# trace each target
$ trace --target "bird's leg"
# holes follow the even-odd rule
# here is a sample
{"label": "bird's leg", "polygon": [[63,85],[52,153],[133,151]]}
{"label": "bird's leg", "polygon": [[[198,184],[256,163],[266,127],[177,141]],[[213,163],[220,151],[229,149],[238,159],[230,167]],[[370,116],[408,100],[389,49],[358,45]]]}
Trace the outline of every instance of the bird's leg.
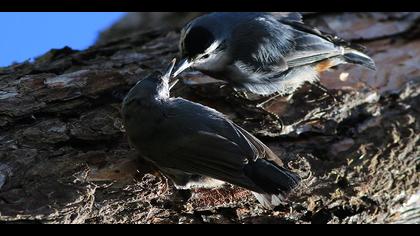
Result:
{"label": "bird's leg", "polygon": [[240,98],[245,100],[249,100],[249,98],[245,91],[237,89],[238,88],[233,88],[234,94],[235,97]]}
{"label": "bird's leg", "polygon": [[[284,124],[281,118],[276,114],[265,109],[264,106],[265,105],[271,101],[272,101],[281,96],[279,93],[276,93],[276,94],[270,97],[264,101],[254,105],[258,110],[262,111],[270,116],[273,120],[278,122],[280,127],[280,130],[283,130]],[[245,91],[237,89],[238,88],[233,87],[233,92],[235,97],[240,99],[249,101],[249,98]]]}
{"label": "bird's leg", "polygon": [[280,96],[282,95],[280,93],[276,93],[276,94],[272,96],[266,100],[256,105],[256,107],[263,111],[273,118],[275,122],[276,121],[279,122],[280,128],[280,130],[283,130],[284,126],[284,123],[282,119],[276,114],[264,108],[264,104],[265,105],[274,100]]}
{"label": "bird's leg", "polygon": [[227,87],[232,95],[231,97],[236,98],[242,100],[250,101],[249,100],[249,98],[245,91],[239,89],[234,87],[227,84],[223,84],[218,87],[221,89]]}
{"label": "bird's leg", "polygon": [[259,109],[267,114],[275,121],[277,121],[280,127],[280,132],[282,131],[284,127],[284,123],[282,119],[276,114],[272,112],[267,110],[263,107],[258,107]]}
{"label": "bird's leg", "polygon": [[319,82],[315,82],[317,83],[313,83],[314,86],[320,90],[325,94],[326,94],[334,100],[334,102],[337,102],[338,101],[336,97],[324,86]]}
{"label": "bird's leg", "polygon": [[264,101],[256,105],[257,107],[262,108],[264,107],[264,105],[274,100],[280,96],[282,95],[280,93],[276,93],[276,94],[270,97]]}

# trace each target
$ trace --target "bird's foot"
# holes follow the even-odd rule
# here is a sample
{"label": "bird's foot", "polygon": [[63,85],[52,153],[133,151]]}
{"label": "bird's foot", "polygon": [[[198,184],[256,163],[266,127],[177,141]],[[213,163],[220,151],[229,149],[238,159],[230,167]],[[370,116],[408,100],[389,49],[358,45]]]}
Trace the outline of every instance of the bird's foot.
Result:
{"label": "bird's foot", "polygon": [[[337,103],[338,101],[338,100],[335,95],[332,94],[326,87],[321,84],[322,83],[316,82],[318,83],[313,83],[314,86],[325,94],[329,97],[335,102],[333,103]],[[313,100],[311,101],[307,101],[310,102],[314,102],[321,101],[327,97],[323,97],[320,99]]]}
{"label": "bird's foot", "polygon": [[270,111],[269,111],[263,107],[259,106],[256,107],[261,111],[262,111],[268,115],[270,118],[271,116],[272,121],[276,123],[280,130],[280,132],[282,131],[284,127],[284,123],[282,119],[276,114]]}
{"label": "bird's foot", "polygon": [[233,88],[233,96],[240,99],[245,100],[249,100],[249,98],[246,92],[245,92],[241,90],[239,90],[235,88]]}
{"label": "bird's foot", "polygon": [[271,96],[267,99],[262,102],[258,103],[256,106],[259,108],[264,108],[264,106],[272,101],[276,100],[277,98],[281,96],[279,93],[275,93],[277,94]]}
{"label": "bird's foot", "polygon": [[284,123],[282,119],[279,116],[279,115],[272,112],[266,109],[265,106],[266,105],[272,101],[273,101],[280,96],[282,96],[279,94],[275,94],[277,95],[274,95],[262,102],[257,104],[256,107],[262,111],[267,114],[271,117],[273,121],[278,123],[278,127],[280,127],[280,131],[282,131],[284,127]]}

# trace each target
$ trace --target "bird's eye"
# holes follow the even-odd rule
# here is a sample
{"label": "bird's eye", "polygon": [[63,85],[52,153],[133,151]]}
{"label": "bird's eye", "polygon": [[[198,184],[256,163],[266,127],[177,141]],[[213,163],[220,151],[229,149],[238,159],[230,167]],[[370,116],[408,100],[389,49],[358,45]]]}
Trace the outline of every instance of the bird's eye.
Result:
{"label": "bird's eye", "polygon": [[209,58],[210,55],[208,54],[206,54],[202,56],[202,59],[206,59]]}

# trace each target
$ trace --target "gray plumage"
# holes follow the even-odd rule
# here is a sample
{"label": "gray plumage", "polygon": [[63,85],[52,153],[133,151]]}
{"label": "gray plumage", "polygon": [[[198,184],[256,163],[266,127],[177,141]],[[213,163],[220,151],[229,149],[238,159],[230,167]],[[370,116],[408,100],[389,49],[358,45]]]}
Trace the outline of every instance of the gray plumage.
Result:
{"label": "gray plumage", "polygon": [[297,186],[300,178],[295,174],[285,169],[280,158],[273,153],[269,148],[251,134],[235,124],[216,110],[181,98],[171,98],[169,94],[169,71],[166,75],[156,73],[137,83],[130,91],[123,102],[122,113],[125,126],[130,142],[141,155],[153,163],[180,188],[189,188],[198,187],[211,188],[218,187],[225,182],[246,188],[252,191],[264,206],[270,208],[281,203],[281,198]]}
{"label": "gray plumage", "polygon": [[257,13],[222,12],[208,14],[195,19],[185,26],[181,32],[180,41],[180,48],[184,63],[179,65],[174,75],[178,74],[190,66],[213,77],[229,82],[239,89],[243,89],[261,95],[270,95],[277,92],[284,95],[292,93],[305,82],[313,82],[317,80],[320,72],[340,64],[349,63],[358,64],[374,70],[376,65],[371,58],[360,51],[361,47],[352,45],[337,37],[324,34],[319,31],[304,24],[300,13],[281,14]]}

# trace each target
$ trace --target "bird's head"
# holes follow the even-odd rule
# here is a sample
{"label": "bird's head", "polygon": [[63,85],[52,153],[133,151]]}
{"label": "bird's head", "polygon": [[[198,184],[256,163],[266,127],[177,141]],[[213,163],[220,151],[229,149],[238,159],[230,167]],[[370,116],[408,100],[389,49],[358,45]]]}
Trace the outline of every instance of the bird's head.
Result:
{"label": "bird's head", "polygon": [[156,71],[137,83],[129,92],[125,98],[124,103],[128,104],[135,100],[140,101],[147,101],[159,99],[164,98],[169,98],[169,92],[171,87],[170,83],[172,73],[176,62],[175,58],[169,65],[165,72],[163,73]]}
{"label": "bird's head", "polygon": [[207,24],[201,20],[196,20],[184,27],[181,33],[179,46],[182,58],[177,65],[173,75],[176,76],[190,67],[202,71],[209,71],[216,70],[224,66],[224,62],[226,59],[227,40],[223,33],[220,32],[221,26]]}

